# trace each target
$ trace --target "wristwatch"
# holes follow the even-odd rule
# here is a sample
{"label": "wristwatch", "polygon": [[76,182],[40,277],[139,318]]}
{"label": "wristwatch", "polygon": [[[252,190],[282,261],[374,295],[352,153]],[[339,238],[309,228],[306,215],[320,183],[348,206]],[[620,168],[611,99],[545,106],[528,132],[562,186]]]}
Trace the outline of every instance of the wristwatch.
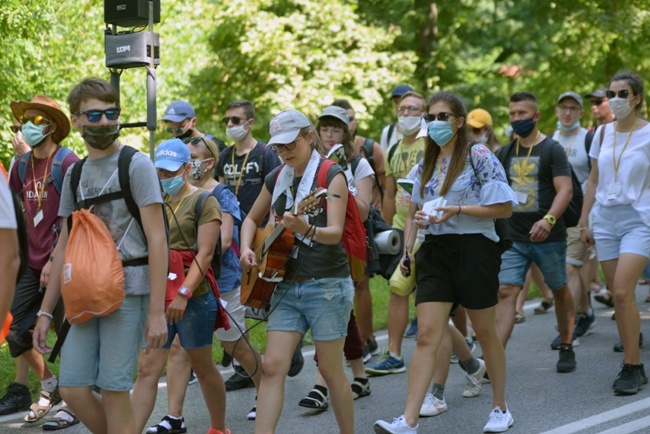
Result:
{"label": "wristwatch", "polygon": [[544,219],[549,222],[549,223],[553,228],[556,223],[556,218],[552,215],[548,214],[543,217],[543,219]]}
{"label": "wristwatch", "polygon": [[185,286],[181,286],[178,291],[179,294],[189,299],[192,298],[192,291],[188,288]]}

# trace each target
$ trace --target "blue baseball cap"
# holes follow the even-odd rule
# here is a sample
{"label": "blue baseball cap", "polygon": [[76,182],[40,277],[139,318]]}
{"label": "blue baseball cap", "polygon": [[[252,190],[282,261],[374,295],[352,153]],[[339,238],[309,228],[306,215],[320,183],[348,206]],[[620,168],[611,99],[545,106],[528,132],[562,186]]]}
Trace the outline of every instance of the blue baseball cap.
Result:
{"label": "blue baseball cap", "polygon": [[269,129],[271,137],[268,143],[269,145],[278,144],[287,144],[295,141],[302,129],[311,125],[306,116],[297,110],[289,109],[281,112],[272,119],[270,123]]}
{"label": "blue baseball cap", "polygon": [[396,98],[400,98],[407,92],[415,90],[410,86],[408,85],[398,85],[392,90],[391,99]]}
{"label": "blue baseball cap", "polygon": [[154,165],[156,169],[161,169],[173,172],[177,171],[183,164],[188,164],[191,160],[191,155],[188,147],[183,141],[177,138],[174,138],[161,143],[157,148],[155,154],[155,161]]}
{"label": "blue baseball cap", "polygon": [[186,119],[191,119],[195,117],[195,112],[192,106],[186,101],[178,100],[179,101],[174,101],[168,106],[162,119],[164,121],[177,122],[181,122]]}

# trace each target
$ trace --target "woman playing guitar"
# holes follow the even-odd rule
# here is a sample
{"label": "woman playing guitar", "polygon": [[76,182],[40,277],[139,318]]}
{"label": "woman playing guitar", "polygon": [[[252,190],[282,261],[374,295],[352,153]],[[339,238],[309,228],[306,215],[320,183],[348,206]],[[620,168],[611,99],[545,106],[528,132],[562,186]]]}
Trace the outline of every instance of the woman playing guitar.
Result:
{"label": "woman playing guitar", "polygon": [[341,243],[348,197],[346,179],[340,167],[334,164],[328,172],[327,185],[328,208],[312,219],[286,211],[307,196],[315,188],[317,174],[322,159],[319,153],[320,142],[309,121],[303,114],[295,110],[284,110],[270,122],[271,144],[286,164],[268,174],[263,188],[242,226],[241,235],[241,264],[244,272],[259,264],[252,247],[255,234],[269,208],[295,236],[295,247],[287,261],[284,280],[278,284],[272,299],[267,329],[267,349],[264,359],[262,379],[259,390],[255,433],[274,433],[283,406],[284,384],[294,349],[307,330],[311,330],[319,357],[319,370],[329,385],[332,404],[341,434],[355,431],[351,389],[343,370],[342,351],[347,330],[347,324],[353,304],[354,289],[345,252]]}

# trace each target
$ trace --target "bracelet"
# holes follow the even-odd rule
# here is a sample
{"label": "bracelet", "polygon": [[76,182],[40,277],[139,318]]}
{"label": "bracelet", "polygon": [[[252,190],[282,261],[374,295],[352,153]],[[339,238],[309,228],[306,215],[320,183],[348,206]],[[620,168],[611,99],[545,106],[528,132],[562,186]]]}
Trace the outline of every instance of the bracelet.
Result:
{"label": "bracelet", "polygon": [[39,310],[36,315],[38,317],[45,316],[49,318],[51,321],[54,318],[52,314],[44,311]]}
{"label": "bracelet", "polygon": [[460,215],[461,213],[462,208],[459,204],[458,207],[458,211],[456,215]]}
{"label": "bracelet", "polygon": [[579,226],[577,227],[581,233],[584,230],[586,230],[590,228],[587,226],[583,227],[579,227]]}

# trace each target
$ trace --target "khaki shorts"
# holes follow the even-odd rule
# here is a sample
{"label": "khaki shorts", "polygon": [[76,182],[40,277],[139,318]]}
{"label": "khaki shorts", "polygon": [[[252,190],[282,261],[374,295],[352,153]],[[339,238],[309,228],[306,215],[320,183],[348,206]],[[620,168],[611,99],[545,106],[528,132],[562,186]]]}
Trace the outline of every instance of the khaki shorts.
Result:
{"label": "khaki shorts", "polygon": [[566,261],[567,263],[581,268],[584,264],[585,255],[587,251],[587,247],[584,245],[580,239],[581,232],[577,227],[567,228],[567,246]]}

